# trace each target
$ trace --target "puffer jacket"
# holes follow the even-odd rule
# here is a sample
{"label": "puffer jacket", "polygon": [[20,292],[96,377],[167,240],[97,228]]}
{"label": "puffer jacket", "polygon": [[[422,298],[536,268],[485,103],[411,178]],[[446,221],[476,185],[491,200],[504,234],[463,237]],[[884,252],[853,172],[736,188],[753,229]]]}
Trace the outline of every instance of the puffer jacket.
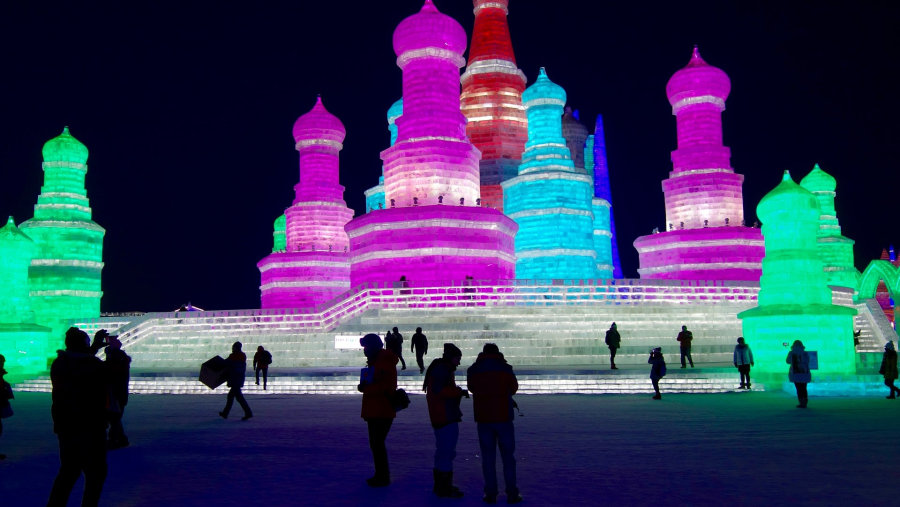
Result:
{"label": "puffer jacket", "polygon": [[424,385],[431,423],[434,428],[439,428],[462,420],[462,413],[460,409],[460,402],[464,391],[455,384],[455,368],[449,359],[439,358],[433,361],[426,371]]}
{"label": "puffer jacket", "polygon": [[54,432],[62,437],[87,437],[104,435],[107,425],[106,410],[108,383],[105,364],[91,353],[59,350],[58,355],[51,365],[52,399],[51,413],[54,424]]}
{"label": "puffer jacket", "polygon": [[733,357],[733,364],[737,366],[746,365],[752,365],[754,361],[752,352],[750,348],[747,344],[739,344],[735,346]]}
{"label": "puffer jacket", "polygon": [[796,383],[807,383],[811,382],[811,373],[809,367],[809,356],[804,347],[797,347],[791,349],[786,358],[786,363],[791,365],[789,372],[789,381]]}
{"label": "puffer jacket", "polygon": [[360,386],[360,390],[363,394],[361,415],[363,419],[378,418],[395,418],[396,414],[390,401],[390,397],[397,388],[397,373],[396,368],[399,358],[393,353],[386,349],[381,349],[375,359],[370,365],[373,369],[373,379],[371,383]]}
{"label": "puffer jacket", "polygon": [[514,420],[512,396],[517,392],[518,386],[517,379],[512,368],[506,361],[503,355],[499,353],[480,353],[475,362],[467,371],[467,386],[473,397],[474,420],[479,423],[500,423]]}
{"label": "puffer jacket", "polygon": [[228,363],[228,371],[227,386],[234,388],[242,388],[244,384],[246,375],[246,355],[242,352],[232,352],[226,360]]}

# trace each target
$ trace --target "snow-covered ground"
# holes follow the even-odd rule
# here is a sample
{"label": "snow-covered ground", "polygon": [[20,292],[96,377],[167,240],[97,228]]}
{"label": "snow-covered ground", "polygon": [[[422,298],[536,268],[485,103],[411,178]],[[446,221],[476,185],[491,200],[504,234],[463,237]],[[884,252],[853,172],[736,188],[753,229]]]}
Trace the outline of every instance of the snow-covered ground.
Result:
{"label": "snow-covered ground", "polygon": [[[527,505],[859,505],[896,505],[899,480],[897,429],[900,401],[881,398],[812,398],[808,410],[795,409],[795,398],[781,392],[664,395],[661,401],[650,400],[650,395],[564,395],[516,397],[523,413],[516,421],[519,484]],[[467,494],[461,500],[438,499],[431,494],[433,441],[423,396],[414,396],[410,408],[400,413],[387,439],[393,482],[388,488],[369,489],[363,481],[373,472],[364,423],[359,417],[359,396],[247,396],[256,417],[241,423],[237,404],[228,421],[218,416],[226,397],[222,396],[132,396],[126,415],[126,429],[133,446],[109,453],[110,468],[101,506],[224,506],[363,505],[367,506],[482,505],[480,460],[470,400],[463,400],[463,415],[454,482]],[[0,507],[44,506],[58,466],[56,440],[52,430],[48,393],[19,393],[13,402],[16,416],[5,420],[0,450],[9,456],[0,463]],[[79,505],[82,485],[79,481],[68,505]]]}

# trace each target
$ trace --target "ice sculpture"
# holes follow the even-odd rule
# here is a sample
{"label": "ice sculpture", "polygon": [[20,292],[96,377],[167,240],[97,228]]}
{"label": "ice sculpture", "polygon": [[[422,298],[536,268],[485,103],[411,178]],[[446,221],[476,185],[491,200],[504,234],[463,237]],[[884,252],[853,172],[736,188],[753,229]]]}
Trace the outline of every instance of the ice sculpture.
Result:
{"label": "ice sculpture", "polygon": [[828,285],[852,288],[856,288],[858,276],[858,272],[855,267],[853,249],[854,241],[842,235],[835,209],[836,179],[821,169],[816,163],[813,170],[800,181],[800,185],[812,193],[816,198],[820,209],[818,238],[817,242],[820,258],[823,263]]}
{"label": "ice sculpture", "polygon": [[[618,250],[610,182],[605,140],[605,135],[602,116],[598,115],[596,120],[590,156],[586,153],[585,157],[587,170],[592,171],[594,190],[594,196],[607,202],[609,206],[609,225],[611,257],[613,268],[613,277],[619,279],[623,278],[623,274]],[[591,163],[587,164],[589,157]]]}
{"label": "ice sculpture", "polygon": [[[382,174],[379,178],[379,184],[365,191],[367,213],[376,209],[382,209],[386,206],[384,188],[384,184],[383,167]],[[393,146],[397,138],[397,128],[395,122],[402,114],[403,103],[402,98],[393,103],[387,113],[388,126],[390,133],[390,145]]]}

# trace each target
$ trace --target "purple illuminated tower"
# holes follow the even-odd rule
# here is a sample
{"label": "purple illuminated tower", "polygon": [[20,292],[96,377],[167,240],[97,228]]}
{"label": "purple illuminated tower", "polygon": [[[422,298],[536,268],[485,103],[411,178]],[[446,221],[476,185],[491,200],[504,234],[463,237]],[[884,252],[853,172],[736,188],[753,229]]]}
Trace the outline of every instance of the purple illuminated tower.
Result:
{"label": "purple illuminated tower", "polygon": [[396,143],[382,152],[386,209],[373,211],[351,221],[346,228],[350,241],[352,286],[362,283],[396,281],[403,277],[414,285],[418,281],[444,281],[463,280],[468,276],[478,279],[513,278],[515,270],[513,238],[517,229],[515,223],[497,210],[478,207],[480,197],[479,152],[465,135],[465,119],[460,109],[460,69],[465,63],[466,33],[454,19],[439,12],[430,0],[426,0],[420,12],[403,20],[394,31],[393,43],[398,65],[402,69],[403,113],[396,121],[398,133]]}
{"label": "purple illuminated tower", "polygon": [[676,117],[678,148],[672,152],[673,171],[662,184],[666,207],[666,226],[663,232],[637,238],[634,243],[640,258],[640,278],[661,279],[760,280],[764,243],[759,229],[744,227],[742,188],[743,176],[734,172],[730,165],[730,149],[722,144],[721,116],[730,88],[730,80],[723,71],[706,63],[695,46],[690,62],[670,78],[666,91]]}
{"label": "purple illuminated tower", "polygon": [[345,135],[345,130],[341,122],[324,108],[320,97],[312,110],[298,118],[293,128],[296,149],[299,153],[300,181],[295,187],[295,198],[292,205],[285,211],[285,250],[273,252],[258,263],[261,276],[262,308],[304,307],[315,306],[347,291],[351,287],[348,256],[349,241],[344,227],[353,215],[343,199],[344,188],[338,181],[339,155]]}

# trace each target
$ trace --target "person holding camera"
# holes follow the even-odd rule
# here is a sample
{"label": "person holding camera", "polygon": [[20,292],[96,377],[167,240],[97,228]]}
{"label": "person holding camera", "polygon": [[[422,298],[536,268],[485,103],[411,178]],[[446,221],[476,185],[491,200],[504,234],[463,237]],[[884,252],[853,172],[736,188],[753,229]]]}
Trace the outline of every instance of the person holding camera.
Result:
{"label": "person holding camera", "polygon": [[456,447],[459,436],[459,423],[462,419],[460,404],[462,397],[469,397],[468,391],[455,385],[455,372],[461,361],[461,350],[451,343],[444,343],[443,357],[433,360],[426,371],[423,386],[426,396],[430,419],[434,432],[436,446],[433,471],[434,483],[433,492],[439,497],[459,498],[464,495],[453,483],[453,461],[456,455]]}
{"label": "person holding camera", "polygon": [[650,379],[651,379],[655,394],[652,399],[657,400],[661,400],[661,395],[658,381],[666,375],[666,364],[660,347],[657,347],[651,350],[648,362],[651,366]]}

